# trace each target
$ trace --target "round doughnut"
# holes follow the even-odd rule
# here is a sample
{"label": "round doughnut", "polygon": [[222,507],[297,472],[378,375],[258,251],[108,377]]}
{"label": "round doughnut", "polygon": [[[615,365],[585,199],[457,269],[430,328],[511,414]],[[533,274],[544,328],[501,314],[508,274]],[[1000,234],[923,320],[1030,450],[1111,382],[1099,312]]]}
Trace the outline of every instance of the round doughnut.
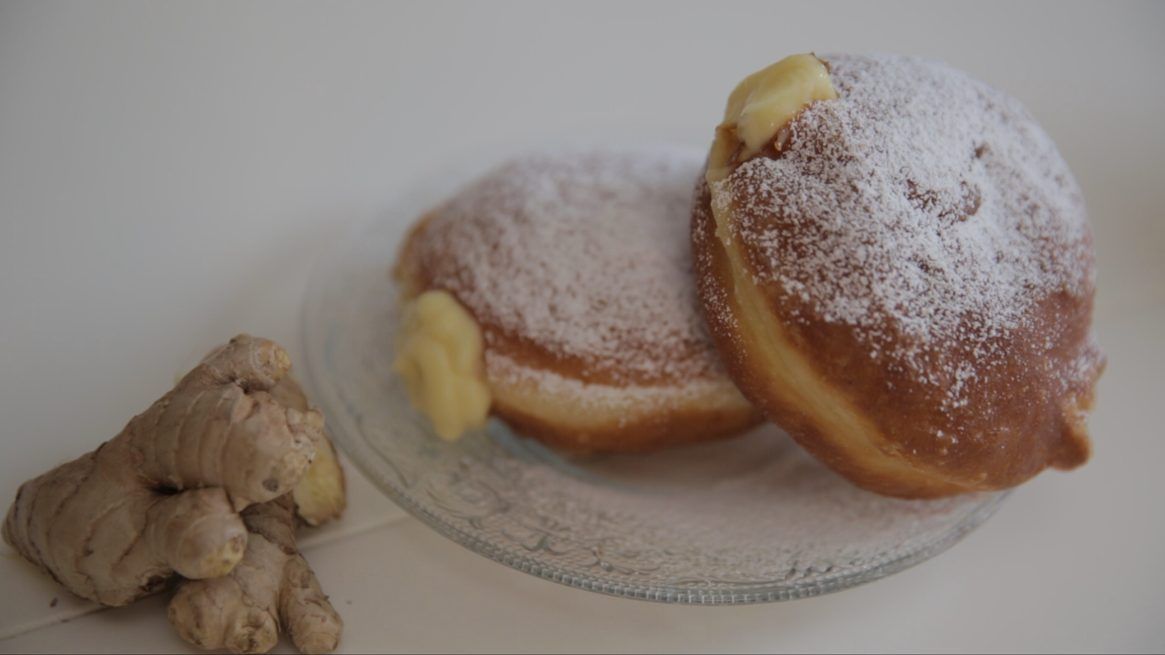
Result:
{"label": "round doughnut", "polygon": [[720,127],[720,167],[698,184],[691,225],[699,292],[716,344],[740,389],[817,458],[859,486],[887,495],[916,498],[1012,487],[1050,466],[1066,470],[1084,463],[1091,450],[1084,419],[1105,361],[1090,330],[1095,278],[1092,242],[1081,191],[1052,141],[1018,101],[944,64],[904,56],[821,56],[837,96],[808,103],[750,156],[731,125]]}
{"label": "round doughnut", "polygon": [[692,272],[689,225],[692,184],[700,175],[703,154],[695,149],[645,148],[613,150],[568,150],[522,157],[501,165],[423,217],[411,230],[400,250],[394,274],[406,300],[433,289],[450,292],[475,320],[483,336],[484,374],[491,398],[490,411],[524,433],[570,451],[598,453],[638,452],[734,434],[761,421],[761,414],[743,398],[723,369],[702,318]]}

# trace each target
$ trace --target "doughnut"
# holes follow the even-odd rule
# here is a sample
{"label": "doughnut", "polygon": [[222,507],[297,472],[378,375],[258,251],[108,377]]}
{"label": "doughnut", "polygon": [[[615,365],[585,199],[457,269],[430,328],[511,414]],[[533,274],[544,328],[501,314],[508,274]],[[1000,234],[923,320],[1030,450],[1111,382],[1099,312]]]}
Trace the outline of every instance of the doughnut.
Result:
{"label": "doughnut", "polygon": [[677,148],[571,149],[526,155],[500,165],[420,219],[404,239],[393,272],[405,303],[405,343],[396,367],[408,381],[413,402],[429,416],[441,437],[451,438],[482,423],[487,412],[501,418],[518,431],[564,450],[582,453],[639,452],[735,434],[761,421],[761,414],[744,399],[724,370],[703,321],[692,271],[689,225],[692,186],[701,175],[703,152]]}
{"label": "doughnut", "polygon": [[711,333],[731,375],[744,394],[820,461],[862,488],[895,497],[924,498],[1013,487],[1049,467],[1068,470],[1086,462],[1091,450],[1085,422],[1105,360],[1090,329],[1095,277],[1092,240],[1081,191],[1051,139],[1017,100],[943,63],[901,56],[795,55],[745,79],[730,98],[693,201],[691,228],[697,284]]}

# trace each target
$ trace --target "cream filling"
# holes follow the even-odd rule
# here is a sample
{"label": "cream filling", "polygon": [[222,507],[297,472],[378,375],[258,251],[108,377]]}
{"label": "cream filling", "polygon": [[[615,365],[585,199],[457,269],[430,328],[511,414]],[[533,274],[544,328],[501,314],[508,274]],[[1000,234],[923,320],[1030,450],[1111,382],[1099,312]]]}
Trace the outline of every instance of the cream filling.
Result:
{"label": "cream filling", "polygon": [[760,152],[799,111],[815,100],[834,99],[838,97],[824,63],[812,54],[800,54],[787,57],[745,78],[730,94],[723,120],[717,128],[716,135],[709,159],[707,179],[710,183],[724,179],[731,171],[732,165],[746,160]]}
{"label": "cream filling", "polygon": [[484,426],[492,402],[483,371],[483,337],[476,322],[448,291],[431,290],[421,294],[406,306],[394,369],[404,379],[411,403],[431,420],[436,433],[443,439],[454,440],[467,430]]}

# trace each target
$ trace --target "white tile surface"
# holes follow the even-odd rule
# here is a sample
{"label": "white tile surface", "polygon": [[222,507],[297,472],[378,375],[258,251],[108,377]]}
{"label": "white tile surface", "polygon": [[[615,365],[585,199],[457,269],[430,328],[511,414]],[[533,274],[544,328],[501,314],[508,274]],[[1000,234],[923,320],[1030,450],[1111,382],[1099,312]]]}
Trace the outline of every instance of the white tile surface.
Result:
{"label": "white tile surface", "polygon": [[[374,216],[443,169],[485,166],[501,153],[568,136],[707,143],[726,93],[741,75],[790,51],[885,50],[941,57],[1021,97],[1053,134],[1084,188],[1093,217],[1101,274],[1097,318],[1110,361],[1094,421],[1096,458],[1078,473],[1044,475],[1015,494],[998,516],[953,551],[899,576],[834,596],[774,606],[712,609],[646,605],[569,590],[502,568],[438,538],[359,482],[345,523],[315,537],[309,556],[348,622],[345,650],[1151,650],[1165,650],[1165,514],[1160,507],[1165,446],[1157,410],[1163,396],[1165,301],[1165,183],[1164,4],[1142,4],[666,4],[607,5],[179,4],[9,2],[0,5],[0,412],[0,498],[11,498],[20,481],[108,439],[207,347],[243,330],[274,337],[300,353],[297,309],[311,260],[350,221]],[[161,615],[161,599],[25,632],[85,610],[19,561],[0,556],[0,638],[0,651],[184,651]]]}

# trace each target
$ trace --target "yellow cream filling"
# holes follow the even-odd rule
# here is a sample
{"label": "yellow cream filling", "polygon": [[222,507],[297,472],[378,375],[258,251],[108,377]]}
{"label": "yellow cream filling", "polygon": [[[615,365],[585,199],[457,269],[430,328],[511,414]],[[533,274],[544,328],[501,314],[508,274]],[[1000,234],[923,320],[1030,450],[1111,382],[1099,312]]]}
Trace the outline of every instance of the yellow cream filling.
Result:
{"label": "yellow cream filling", "polygon": [[710,183],[720,180],[727,176],[735,162],[741,162],[757,154],[803,107],[816,100],[835,99],[837,95],[825,64],[812,54],[800,54],[787,57],[747,77],[737,85],[729,97],[723,121],[717,128],[708,166],[707,179]]}
{"label": "yellow cream filling", "polygon": [[465,308],[448,292],[432,289],[421,294],[406,307],[394,368],[404,379],[411,403],[431,420],[436,433],[443,439],[454,440],[467,430],[483,426],[492,402],[483,371],[483,337],[477,323]]}

